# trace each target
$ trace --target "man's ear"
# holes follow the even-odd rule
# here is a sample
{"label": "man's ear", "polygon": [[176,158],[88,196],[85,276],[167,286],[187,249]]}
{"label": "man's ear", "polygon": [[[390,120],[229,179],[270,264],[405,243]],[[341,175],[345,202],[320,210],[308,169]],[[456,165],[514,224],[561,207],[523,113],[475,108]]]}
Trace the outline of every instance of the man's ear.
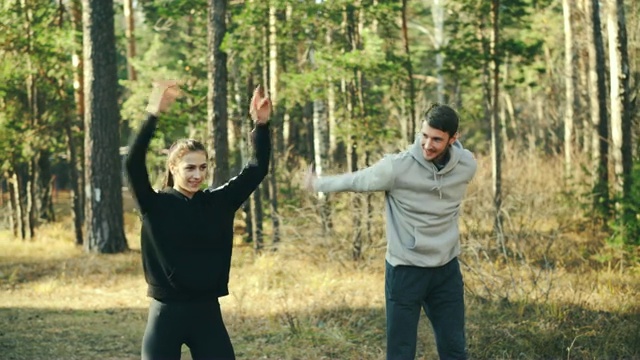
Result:
{"label": "man's ear", "polygon": [[451,145],[457,140],[459,136],[459,132],[457,132],[452,136],[451,137],[449,141],[449,145]]}

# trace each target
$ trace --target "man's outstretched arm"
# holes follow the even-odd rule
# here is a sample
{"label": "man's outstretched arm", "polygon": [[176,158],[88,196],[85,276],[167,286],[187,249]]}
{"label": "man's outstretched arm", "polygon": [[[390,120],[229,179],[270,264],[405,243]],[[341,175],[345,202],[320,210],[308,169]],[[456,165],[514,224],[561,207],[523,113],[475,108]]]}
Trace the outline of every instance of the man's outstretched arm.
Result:
{"label": "man's outstretched arm", "polygon": [[346,173],[338,175],[322,176],[317,176],[310,168],[305,182],[305,186],[309,191],[318,192],[360,192],[387,191],[391,189],[395,181],[395,176],[392,159],[389,155],[375,164],[367,168],[351,173]]}

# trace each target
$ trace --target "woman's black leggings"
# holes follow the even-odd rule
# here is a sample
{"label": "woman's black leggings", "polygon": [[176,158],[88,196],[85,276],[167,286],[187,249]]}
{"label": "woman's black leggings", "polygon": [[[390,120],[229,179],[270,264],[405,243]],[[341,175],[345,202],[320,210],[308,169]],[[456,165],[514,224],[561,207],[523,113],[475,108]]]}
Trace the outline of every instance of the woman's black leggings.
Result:
{"label": "woman's black leggings", "polygon": [[235,359],[234,351],[229,336],[222,319],[220,307],[218,300],[203,302],[173,302],[167,303],[152,299],[150,305],[148,319],[142,345],[142,360],[179,360],[181,356],[181,350],[182,344],[187,344],[194,360],[222,360]]}

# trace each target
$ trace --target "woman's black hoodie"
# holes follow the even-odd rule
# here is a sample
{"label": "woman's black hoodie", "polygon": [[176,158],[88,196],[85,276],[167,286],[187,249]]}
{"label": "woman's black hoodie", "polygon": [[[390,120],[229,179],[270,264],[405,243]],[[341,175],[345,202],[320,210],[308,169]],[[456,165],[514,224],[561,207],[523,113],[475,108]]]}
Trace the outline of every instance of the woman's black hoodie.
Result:
{"label": "woman's black hoodie", "polygon": [[227,295],[233,237],[233,223],[235,212],[258,186],[268,172],[271,148],[268,124],[256,126],[254,137],[257,163],[247,165],[240,173],[223,186],[196,192],[190,199],[173,188],[169,188],[156,192],[151,186],[145,160],[148,147],[154,133],[158,119],[154,115],[149,115],[131,145],[126,162],[126,167],[132,192],[137,202],[142,217],[141,248],[144,273],[148,288],[148,296],[164,301],[189,301],[210,300]]}

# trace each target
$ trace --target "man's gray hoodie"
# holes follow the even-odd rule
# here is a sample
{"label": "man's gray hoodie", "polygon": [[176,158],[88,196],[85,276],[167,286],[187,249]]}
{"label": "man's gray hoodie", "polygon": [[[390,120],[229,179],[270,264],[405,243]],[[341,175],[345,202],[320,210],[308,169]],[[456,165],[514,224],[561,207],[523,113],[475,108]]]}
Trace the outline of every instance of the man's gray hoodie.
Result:
{"label": "man's gray hoodie", "polygon": [[405,265],[424,267],[437,267],[445,264],[460,254],[458,220],[461,203],[466,191],[467,186],[475,174],[477,165],[473,155],[457,141],[450,148],[450,159],[444,168],[438,171],[435,165],[423,157],[419,135],[414,144],[406,151],[396,154],[388,155],[372,166],[356,172],[317,178],[314,184],[315,192],[332,192],[353,191],[358,192],[385,191],[387,252],[386,259],[392,266]]}

